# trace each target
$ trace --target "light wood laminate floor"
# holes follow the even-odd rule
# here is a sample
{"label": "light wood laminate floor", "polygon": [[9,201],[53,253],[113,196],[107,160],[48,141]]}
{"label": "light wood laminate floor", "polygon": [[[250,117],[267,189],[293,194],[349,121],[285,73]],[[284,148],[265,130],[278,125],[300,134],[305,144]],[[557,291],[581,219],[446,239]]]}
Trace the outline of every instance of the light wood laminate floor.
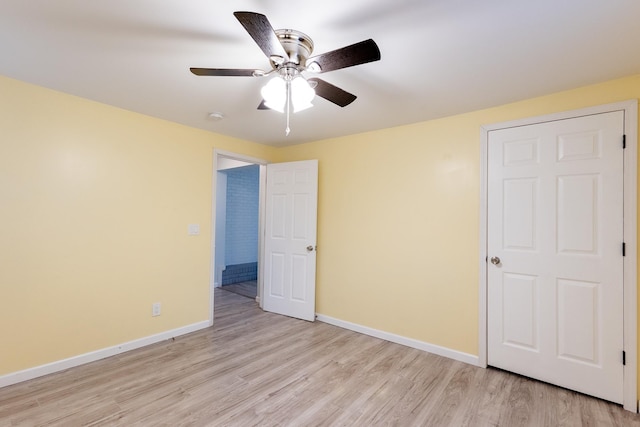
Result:
{"label": "light wood laminate floor", "polygon": [[479,368],[318,322],[310,323],[260,311],[254,300],[216,289],[215,325],[211,328],[45,377],[0,389],[0,426],[346,426],[640,426],[640,417],[616,405],[502,371]]}
{"label": "light wood laminate floor", "polygon": [[222,285],[223,290],[238,294],[247,297],[255,299],[257,295],[257,280],[252,280],[254,281],[249,281],[236,283],[227,285]]}

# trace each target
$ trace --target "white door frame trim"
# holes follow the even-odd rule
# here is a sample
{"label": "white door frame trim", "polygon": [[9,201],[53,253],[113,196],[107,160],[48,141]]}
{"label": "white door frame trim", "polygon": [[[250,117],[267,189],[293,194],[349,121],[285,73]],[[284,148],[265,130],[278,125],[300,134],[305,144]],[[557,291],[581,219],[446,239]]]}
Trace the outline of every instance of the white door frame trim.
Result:
{"label": "white door frame trim", "polygon": [[212,189],[211,236],[210,266],[209,307],[209,326],[213,326],[214,316],[214,299],[215,277],[215,240],[216,204],[217,200],[216,187],[218,164],[220,158],[226,158],[260,165],[259,184],[259,205],[258,246],[258,280],[257,282],[258,294],[257,300],[262,308],[262,263],[261,263],[263,252],[264,218],[265,195],[266,166],[268,163],[266,160],[219,149],[214,149],[213,154]]}
{"label": "white door frame trim", "polygon": [[480,202],[479,271],[479,339],[478,359],[480,367],[487,367],[487,267],[488,251],[487,246],[488,194],[487,190],[488,168],[488,142],[489,132],[495,130],[572,118],[615,111],[624,111],[624,129],[626,137],[626,150],[624,158],[624,241],[626,245],[626,255],[623,260],[624,294],[624,349],[626,356],[626,364],[624,368],[623,391],[623,405],[625,409],[634,412],[638,412],[637,389],[637,219],[637,179],[638,131],[638,100],[627,101],[505,122],[481,126]]}

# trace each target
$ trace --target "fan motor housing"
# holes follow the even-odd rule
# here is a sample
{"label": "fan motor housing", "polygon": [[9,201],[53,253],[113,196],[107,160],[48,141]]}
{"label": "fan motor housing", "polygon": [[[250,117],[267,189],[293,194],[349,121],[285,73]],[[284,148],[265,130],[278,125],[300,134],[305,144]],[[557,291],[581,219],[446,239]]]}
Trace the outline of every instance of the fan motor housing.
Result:
{"label": "fan motor housing", "polygon": [[[277,29],[275,32],[284,49],[289,56],[289,63],[293,63],[297,66],[302,67],[306,67],[306,61],[313,51],[314,45],[312,39],[307,35],[299,31],[290,29]],[[274,69],[277,69],[280,64],[278,64],[272,60],[271,64]]]}

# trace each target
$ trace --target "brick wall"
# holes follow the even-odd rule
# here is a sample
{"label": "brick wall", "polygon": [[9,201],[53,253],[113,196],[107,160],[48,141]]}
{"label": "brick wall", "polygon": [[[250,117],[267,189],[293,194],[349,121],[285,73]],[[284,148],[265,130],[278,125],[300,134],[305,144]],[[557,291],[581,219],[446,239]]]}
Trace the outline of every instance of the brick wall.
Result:
{"label": "brick wall", "polygon": [[252,262],[254,263],[249,263],[232,265],[228,265],[222,273],[222,281],[221,285],[225,285],[242,282],[257,280],[257,262]]}
{"label": "brick wall", "polygon": [[225,254],[225,264],[228,266],[257,263],[258,259],[258,235],[259,213],[259,165],[251,165],[243,167],[231,169],[224,171],[227,175],[227,200]]}

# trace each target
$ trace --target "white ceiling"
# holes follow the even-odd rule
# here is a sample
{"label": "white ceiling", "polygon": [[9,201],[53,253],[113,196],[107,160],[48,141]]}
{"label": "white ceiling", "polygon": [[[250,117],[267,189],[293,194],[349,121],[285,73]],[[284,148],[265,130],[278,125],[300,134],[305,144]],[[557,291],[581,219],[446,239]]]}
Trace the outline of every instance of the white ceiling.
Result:
{"label": "white ceiling", "polygon": [[[245,0],[227,1],[205,0],[0,0],[0,74],[137,112],[247,140],[277,146],[282,146],[417,122],[489,107],[625,76],[640,73],[640,0],[325,0],[319,1]],[[259,90],[266,80],[252,77],[194,77],[188,67],[269,69],[268,60],[232,14],[240,10],[265,13],[274,28],[292,28],[310,35],[315,44],[314,55],[372,38],[378,43],[382,60],[323,74],[319,77],[358,96],[356,101],[343,109],[319,97],[314,101],[315,107],[292,116],[291,135],[284,136],[285,118],[280,112],[256,110],[261,99]],[[209,112],[221,112],[226,118],[217,122],[208,118]]]}

